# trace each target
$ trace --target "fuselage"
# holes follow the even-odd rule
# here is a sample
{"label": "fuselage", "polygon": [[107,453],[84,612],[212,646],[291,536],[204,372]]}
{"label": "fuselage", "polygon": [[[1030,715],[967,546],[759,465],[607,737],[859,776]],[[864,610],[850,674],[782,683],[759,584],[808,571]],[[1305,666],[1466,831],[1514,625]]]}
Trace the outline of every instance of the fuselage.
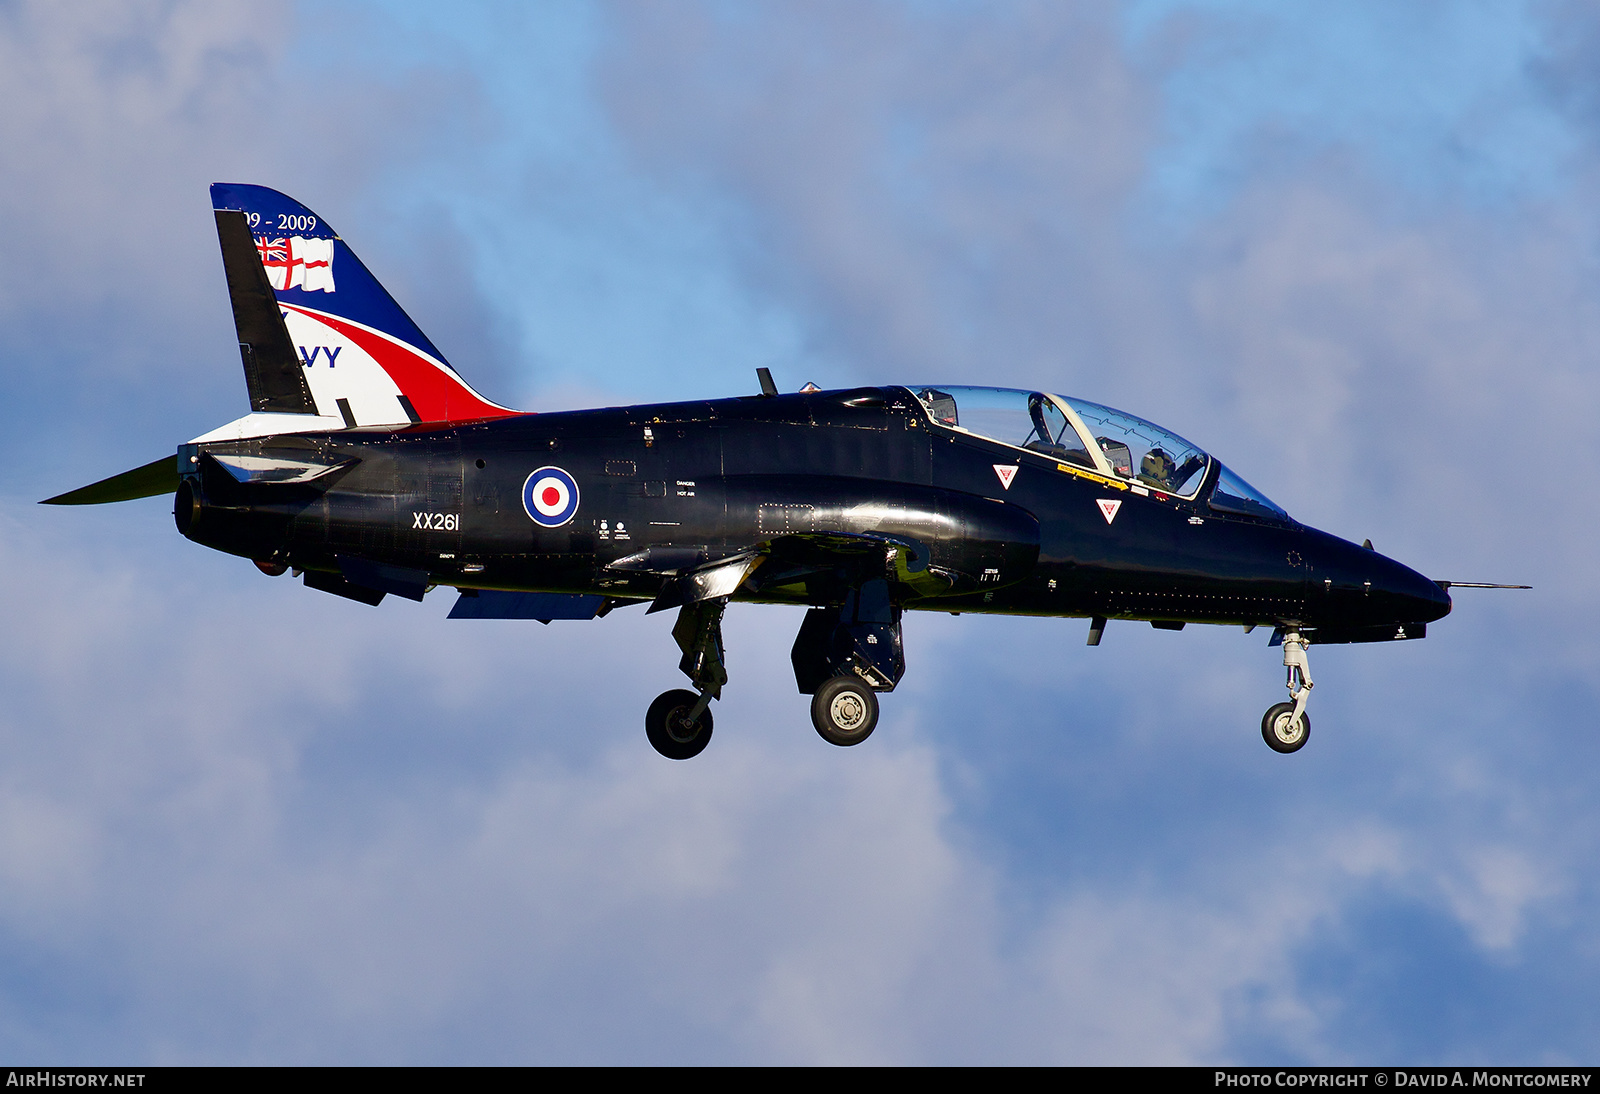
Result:
{"label": "fuselage", "polygon": [[[254,560],[335,573],[342,555],[427,573],[430,583],[468,589],[600,594],[622,601],[652,599],[673,570],[766,545],[837,533],[908,546],[892,587],[903,609],[1142,619],[1169,625],[1192,622],[1289,625],[1315,632],[1323,642],[1412,637],[1451,609],[1442,587],[1389,557],[1288,519],[1210,504],[1223,465],[1212,459],[1188,498],[939,422],[908,388],[888,387],[516,416],[444,426],[342,430],[190,445],[180,452],[179,528],[197,542]],[[787,562],[777,550],[732,599],[818,605],[839,596],[825,566]],[[570,513],[541,514],[527,491],[546,468],[564,473],[575,488]],[[240,475],[239,465],[272,466],[274,461],[326,468],[300,480]]]}

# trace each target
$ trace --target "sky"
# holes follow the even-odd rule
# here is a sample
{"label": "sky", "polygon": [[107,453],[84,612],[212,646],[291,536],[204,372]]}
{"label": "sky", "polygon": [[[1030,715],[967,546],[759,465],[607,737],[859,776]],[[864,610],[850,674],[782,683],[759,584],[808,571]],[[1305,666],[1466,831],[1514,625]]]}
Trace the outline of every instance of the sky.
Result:
{"label": "sky", "polygon": [[[1595,468],[1600,460],[1600,13],[1577,0],[888,2],[430,4],[0,0],[0,723],[0,1057],[31,1063],[971,1063],[1592,1064],[1600,1037],[1600,657]],[[654,694],[681,685],[668,614],[557,624],[445,620],[453,593],[371,608],[318,593],[182,539],[163,497],[96,508],[40,508],[36,501],[154,459],[247,409],[205,186],[254,182],[289,192],[334,225],[472,385],[492,399],[532,410],[750,394],[764,365],[784,388],[925,382],[1040,387],[1122,407],[1197,441],[1304,522],[1377,548],[1438,579],[1532,583],[1532,592],[1465,591],[1423,642],[1313,648],[1312,741],[1290,757],[1261,744],[1260,713],[1284,696],[1282,662],[1261,631],[1116,623],[1089,649],[1084,621],[912,615],[904,624],[908,670],[868,743],[839,750],[814,734],[787,661],[799,610],[735,605],[725,619],[730,678],[707,752],[676,764],[649,749],[641,718]]]}

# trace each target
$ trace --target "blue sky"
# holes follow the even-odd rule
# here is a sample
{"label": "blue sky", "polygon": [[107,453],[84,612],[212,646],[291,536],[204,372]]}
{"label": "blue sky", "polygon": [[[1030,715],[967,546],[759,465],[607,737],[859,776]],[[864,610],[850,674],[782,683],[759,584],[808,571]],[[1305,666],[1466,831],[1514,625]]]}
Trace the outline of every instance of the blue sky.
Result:
{"label": "blue sky", "polygon": [[[538,5],[4,4],[0,17],[0,612],[0,1046],[11,1059],[65,1062],[969,1062],[1590,1063],[1600,1030],[1597,838],[1595,467],[1600,461],[1600,226],[1595,215],[1600,18],[1572,3],[852,3]],[[255,181],[290,192],[333,223],[469,380],[489,397],[534,410],[750,392],[763,365],[786,387],[928,380],[1046,387],[1121,406],[1194,438],[1300,518],[1451,580],[1531,581],[1533,593],[1467,593],[1423,643],[1314,649],[1313,742],[1290,758],[1260,744],[1259,713],[1282,694],[1282,667],[1260,631],[1115,625],[1089,650],[1082,621],[911,617],[908,672],[867,745],[835,750],[812,732],[786,658],[799,612],[751,606],[728,613],[731,680],[709,751],[680,765],[650,752],[640,722],[650,697],[680,683],[667,619],[620,613],[591,624],[448,623],[448,595],[368,609],[273,579],[179,538],[162,498],[91,510],[38,508],[38,499],[145,462],[245,409],[205,187],[212,181]]]}

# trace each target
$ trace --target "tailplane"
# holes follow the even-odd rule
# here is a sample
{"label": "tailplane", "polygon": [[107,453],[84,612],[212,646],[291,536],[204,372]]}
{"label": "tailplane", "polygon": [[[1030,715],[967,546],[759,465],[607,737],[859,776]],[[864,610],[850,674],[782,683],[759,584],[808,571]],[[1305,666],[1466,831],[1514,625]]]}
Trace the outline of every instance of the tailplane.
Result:
{"label": "tailplane", "polygon": [[[462,421],[509,416],[517,412],[483,398],[471,389],[347,245],[322,218],[288,196],[266,187],[242,184],[214,184],[211,193],[253,413],[315,416],[334,428]],[[286,418],[279,427],[283,431],[329,427]]]}
{"label": "tailplane", "polygon": [[145,465],[86,486],[45,500],[40,504],[67,505],[101,504],[175,493],[179,480],[177,456],[164,456]]}

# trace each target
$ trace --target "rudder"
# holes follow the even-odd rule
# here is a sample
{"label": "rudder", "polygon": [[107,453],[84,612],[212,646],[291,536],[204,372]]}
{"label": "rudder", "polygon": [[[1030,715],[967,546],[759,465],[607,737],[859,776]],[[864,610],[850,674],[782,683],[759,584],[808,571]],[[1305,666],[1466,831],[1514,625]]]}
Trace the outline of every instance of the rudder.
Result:
{"label": "rudder", "polygon": [[316,414],[316,406],[267,276],[262,266],[244,212],[215,210],[215,219],[252,412]]}

